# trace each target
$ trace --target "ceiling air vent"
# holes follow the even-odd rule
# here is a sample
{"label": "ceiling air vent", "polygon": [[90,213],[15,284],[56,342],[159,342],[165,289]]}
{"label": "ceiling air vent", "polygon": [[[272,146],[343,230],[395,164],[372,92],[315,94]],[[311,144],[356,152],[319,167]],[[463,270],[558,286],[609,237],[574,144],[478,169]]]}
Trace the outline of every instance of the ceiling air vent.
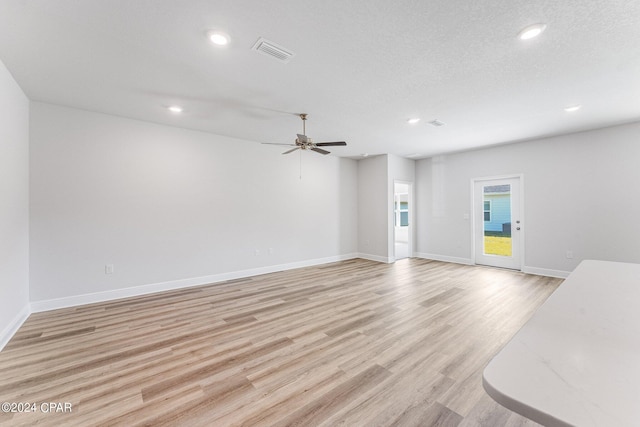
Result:
{"label": "ceiling air vent", "polygon": [[294,53],[280,46],[261,37],[257,41],[254,45],[252,49],[257,51],[261,53],[272,57],[282,62],[287,63],[294,55]]}
{"label": "ceiling air vent", "polygon": [[439,127],[444,126],[444,123],[436,119],[437,120],[430,121],[429,124],[435,127]]}

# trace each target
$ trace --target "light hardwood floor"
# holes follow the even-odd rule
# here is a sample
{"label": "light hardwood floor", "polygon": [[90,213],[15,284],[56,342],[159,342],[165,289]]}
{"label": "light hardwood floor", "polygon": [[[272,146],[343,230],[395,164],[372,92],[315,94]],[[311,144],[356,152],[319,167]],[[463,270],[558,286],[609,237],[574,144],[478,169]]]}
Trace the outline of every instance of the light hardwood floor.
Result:
{"label": "light hardwood floor", "polygon": [[482,369],[556,288],[561,280],[484,267],[457,265],[418,259],[407,259],[391,264],[354,260],[258,276],[240,280],[67,309],[33,314],[0,354],[0,402],[71,402],[72,413],[0,413],[0,425],[72,425],[317,426],[532,426],[536,424],[499,406],[482,390]]}

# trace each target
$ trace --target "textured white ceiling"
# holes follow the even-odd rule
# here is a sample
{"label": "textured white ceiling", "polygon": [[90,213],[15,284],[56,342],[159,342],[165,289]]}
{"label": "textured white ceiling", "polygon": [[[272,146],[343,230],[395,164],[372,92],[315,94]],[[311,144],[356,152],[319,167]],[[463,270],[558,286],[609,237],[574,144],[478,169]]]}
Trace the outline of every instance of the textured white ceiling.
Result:
{"label": "textured white ceiling", "polygon": [[[584,130],[640,120],[640,0],[482,0],[476,1],[390,0],[274,0],[1,0],[0,5],[0,57],[30,99],[199,130],[260,142],[293,142],[302,125],[295,113],[308,112],[307,134],[317,140],[347,140],[348,147],[332,147],[334,156],[387,153],[425,156],[489,145]],[[296,56],[286,65],[250,49],[260,36],[294,51]],[[521,28],[537,22],[547,23],[547,30],[538,38],[524,42],[515,37]],[[233,40],[227,48],[218,48],[209,43],[204,34],[213,27],[225,30]],[[182,115],[169,114],[165,106],[178,103],[186,108]],[[584,107],[574,114],[565,113],[564,106],[579,103]],[[426,124],[436,118],[447,125],[437,128]],[[407,125],[408,117],[422,117],[418,125]]]}

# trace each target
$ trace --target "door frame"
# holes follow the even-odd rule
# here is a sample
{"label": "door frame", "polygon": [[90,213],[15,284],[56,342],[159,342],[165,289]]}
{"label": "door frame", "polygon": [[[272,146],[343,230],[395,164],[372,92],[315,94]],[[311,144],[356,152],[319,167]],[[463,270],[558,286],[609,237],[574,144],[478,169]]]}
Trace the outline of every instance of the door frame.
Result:
{"label": "door frame", "polygon": [[[414,228],[413,224],[415,219],[414,199],[414,183],[411,181],[397,180],[393,180],[392,203],[393,201],[392,210],[392,215],[394,215],[395,203],[395,190],[396,184],[408,185],[408,202],[409,206],[408,215],[409,223],[407,233],[408,231],[408,258],[413,258],[413,245],[414,235],[413,237]],[[391,247],[393,248],[393,263],[396,260],[395,247],[396,232],[393,219],[390,224],[393,230],[392,235]]]}
{"label": "door frame", "polygon": [[519,263],[517,271],[523,271],[524,267],[525,253],[525,235],[526,227],[524,205],[524,174],[519,174],[512,174],[472,178],[470,182],[471,240],[471,260],[473,265],[485,265],[476,263],[476,250],[477,236],[476,229],[477,211],[474,206],[475,200],[475,187],[477,182],[510,179],[519,179],[519,198],[518,205],[520,226],[519,235],[518,250],[520,255]]}

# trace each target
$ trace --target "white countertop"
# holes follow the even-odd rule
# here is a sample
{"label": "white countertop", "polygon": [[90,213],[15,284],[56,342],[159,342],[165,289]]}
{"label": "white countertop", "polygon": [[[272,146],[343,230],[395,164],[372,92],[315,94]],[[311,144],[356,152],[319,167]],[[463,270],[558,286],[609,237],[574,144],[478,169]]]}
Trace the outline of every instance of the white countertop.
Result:
{"label": "white countertop", "polygon": [[546,426],[640,426],[640,265],[600,261],[583,261],[536,312],[528,322],[493,359],[484,370],[483,385],[488,394],[500,404]]}

